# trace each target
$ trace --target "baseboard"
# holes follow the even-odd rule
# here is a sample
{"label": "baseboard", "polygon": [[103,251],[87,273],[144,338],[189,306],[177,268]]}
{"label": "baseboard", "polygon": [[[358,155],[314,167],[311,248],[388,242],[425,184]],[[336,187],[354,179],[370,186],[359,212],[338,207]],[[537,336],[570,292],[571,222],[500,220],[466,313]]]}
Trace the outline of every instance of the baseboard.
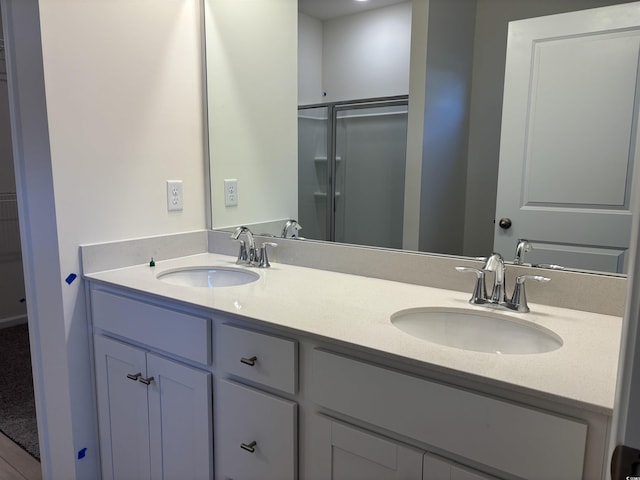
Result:
{"label": "baseboard", "polygon": [[6,328],[18,325],[27,323],[27,315],[20,315],[18,316],[8,317],[4,318],[0,318],[0,329]]}

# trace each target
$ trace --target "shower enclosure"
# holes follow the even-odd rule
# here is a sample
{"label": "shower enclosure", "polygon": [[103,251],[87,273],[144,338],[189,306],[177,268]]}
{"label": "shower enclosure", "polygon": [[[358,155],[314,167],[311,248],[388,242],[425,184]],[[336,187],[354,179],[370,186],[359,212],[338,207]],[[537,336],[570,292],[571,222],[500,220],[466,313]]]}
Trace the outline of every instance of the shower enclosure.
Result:
{"label": "shower enclosure", "polygon": [[403,96],[380,99],[372,99],[304,106],[298,108],[298,220],[303,227],[302,236],[306,238],[391,248],[402,248],[408,97]]}

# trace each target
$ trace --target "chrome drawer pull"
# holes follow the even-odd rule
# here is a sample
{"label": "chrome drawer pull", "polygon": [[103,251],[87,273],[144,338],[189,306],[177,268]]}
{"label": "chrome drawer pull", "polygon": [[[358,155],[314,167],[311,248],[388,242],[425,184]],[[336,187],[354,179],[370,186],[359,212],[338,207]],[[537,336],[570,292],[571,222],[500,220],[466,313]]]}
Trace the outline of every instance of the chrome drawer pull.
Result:
{"label": "chrome drawer pull", "polygon": [[152,376],[153,377],[143,378],[139,378],[139,381],[144,384],[147,385],[152,384],[150,383],[154,382],[154,377]]}
{"label": "chrome drawer pull", "polygon": [[253,441],[249,444],[242,443],[240,446],[243,449],[251,453],[254,453],[255,451],[255,446],[257,445],[257,441]]}
{"label": "chrome drawer pull", "polygon": [[255,366],[257,360],[257,356],[253,356],[249,358],[245,358],[243,357],[240,359],[241,363],[251,366]]}
{"label": "chrome drawer pull", "polygon": [[126,375],[128,379],[135,381],[136,381],[142,376],[141,372],[139,372],[135,374],[128,374]]}

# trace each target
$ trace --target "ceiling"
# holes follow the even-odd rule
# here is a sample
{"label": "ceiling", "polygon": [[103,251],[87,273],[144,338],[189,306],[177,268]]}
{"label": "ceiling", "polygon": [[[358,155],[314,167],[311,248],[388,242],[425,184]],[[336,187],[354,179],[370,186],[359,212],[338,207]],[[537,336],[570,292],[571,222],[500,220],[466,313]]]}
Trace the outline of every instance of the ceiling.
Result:
{"label": "ceiling", "polygon": [[300,12],[320,20],[326,20],[332,18],[361,12],[367,10],[378,8],[405,2],[408,0],[369,0],[365,1],[345,0],[298,0],[298,7]]}

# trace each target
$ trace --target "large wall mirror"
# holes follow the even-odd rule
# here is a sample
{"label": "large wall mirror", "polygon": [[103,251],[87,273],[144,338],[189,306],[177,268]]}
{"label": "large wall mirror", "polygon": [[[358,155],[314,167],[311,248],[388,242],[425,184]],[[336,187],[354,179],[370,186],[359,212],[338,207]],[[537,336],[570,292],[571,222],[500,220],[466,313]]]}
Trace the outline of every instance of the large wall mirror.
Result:
{"label": "large wall mirror", "polygon": [[[518,238],[528,238],[534,248],[524,259],[528,263],[624,274],[630,231],[630,210],[636,151],[639,33],[637,28],[594,33],[575,30],[574,20],[559,14],[621,4],[621,0],[321,0],[205,0],[212,227],[220,230],[248,224],[254,232],[279,236],[287,219],[297,219],[303,227],[298,233],[302,238],[474,257],[500,251],[506,259],[512,258]],[[526,74],[507,69],[507,93],[504,86],[509,22],[543,17],[551,24],[536,23],[521,30],[535,37],[535,48],[523,47],[512,56],[532,55]],[[503,98],[524,98],[530,103],[504,109]],[[600,131],[609,134],[612,149],[601,148]],[[524,128],[524,143],[505,142],[501,135],[514,140]],[[595,212],[595,218],[611,218],[596,226],[585,214]],[[512,209],[500,199],[507,195],[518,206]],[[564,128],[589,118],[585,127]],[[527,90],[517,90],[519,75]],[[604,237],[615,230],[615,241]],[[234,185],[230,196],[224,185]],[[594,231],[594,239],[582,241]]]}

